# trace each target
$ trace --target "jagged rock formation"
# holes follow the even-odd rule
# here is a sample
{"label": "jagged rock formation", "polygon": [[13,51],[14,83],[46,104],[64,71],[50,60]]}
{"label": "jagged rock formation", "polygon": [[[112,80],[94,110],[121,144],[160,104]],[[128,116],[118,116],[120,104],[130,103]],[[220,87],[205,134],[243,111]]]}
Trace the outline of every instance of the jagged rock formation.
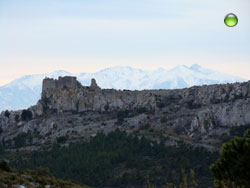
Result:
{"label": "jagged rock formation", "polygon": [[95,79],[91,79],[91,82],[90,89],[96,90],[100,90],[101,89],[97,84]]}
{"label": "jagged rock formation", "polygon": [[[75,77],[60,77],[56,80],[47,78],[43,80],[43,86],[41,98],[36,105],[27,109],[33,114],[25,119],[28,113],[23,111],[7,112],[2,112],[0,118],[0,126],[3,131],[1,138],[12,139],[22,131],[39,131],[39,134],[45,135],[49,133],[55,136],[67,134],[67,131],[75,131],[83,136],[86,131],[82,126],[81,123],[87,122],[91,128],[96,127],[91,134],[95,134],[102,123],[108,124],[103,130],[111,130],[115,128],[120,124],[116,122],[117,116],[113,116],[120,111],[127,111],[131,112],[129,116],[124,117],[126,121],[121,122],[123,128],[129,131],[134,130],[139,130],[144,124],[150,124],[153,129],[162,133],[167,133],[171,129],[191,137],[198,137],[202,135],[205,139],[210,135],[218,135],[228,132],[231,126],[250,125],[250,82],[230,84],[202,86],[183,89],[171,90],[149,90],[137,91],[106,89],[100,89],[93,78],[90,87],[83,86],[77,81]],[[76,119],[74,127],[68,125],[68,119],[74,117]],[[78,114],[85,114],[84,118]]]}

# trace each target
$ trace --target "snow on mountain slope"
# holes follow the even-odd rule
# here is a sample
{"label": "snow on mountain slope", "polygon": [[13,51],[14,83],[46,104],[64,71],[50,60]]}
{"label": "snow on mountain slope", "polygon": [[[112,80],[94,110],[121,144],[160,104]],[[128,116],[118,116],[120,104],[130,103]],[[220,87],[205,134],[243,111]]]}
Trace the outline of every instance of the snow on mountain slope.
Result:
{"label": "snow on mountain slope", "polygon": [[57,71],[50,73],[46,74],[28,75],[22,77],[13,81],[8,84],[1,87],[0,88],[0,112],[3,110],[7,109],[12,110],[16,110],[26,108],[37,103],[37,102],[40,98],[41,95],[42,81],[45,77],[57,78],[60,76],[72,75],[71,73],[64,71]]}
{"label": "snow on mountain slope", "polygon": [[101,88],[105,88],[126,89],[144,89],[137,86],[141,83],[142,78],[147,74],[147,72],[139,69],[134,69],[130,67],[115,67],[113,68],[108,68],[92,74],[86,74],[83,76],[78,76],[78,80],[84,85],[89,85],[90,83],[91,78],[95,78],[98,84]]}
{"label": "snow on mountain slope", "polygon": [[229,75],[219,72],[207,69],[206,69],[196,64],[189,67],[183,65],[172,68],[174,69],[166,70],[162,68],[152,71],[146,71],[129,67],[119,67],[107,68],[94,73],[84,73],[74,74],[61,70],[46,74],[28,75],[15,80],[4,86],[0,87],[0,111],[7,109],[12,110],[23,109],[35,104],[39,100],[41,92],[42,81],[45,77],[56,78],[60,76],[76,76],[83,85],[90,85],[91,78],[95,78],[98,84],[102,88],[127,89],[133,90],[154,89],[173,89],[189,87],[196,85],[232,83],[246,81],[245,79]]}

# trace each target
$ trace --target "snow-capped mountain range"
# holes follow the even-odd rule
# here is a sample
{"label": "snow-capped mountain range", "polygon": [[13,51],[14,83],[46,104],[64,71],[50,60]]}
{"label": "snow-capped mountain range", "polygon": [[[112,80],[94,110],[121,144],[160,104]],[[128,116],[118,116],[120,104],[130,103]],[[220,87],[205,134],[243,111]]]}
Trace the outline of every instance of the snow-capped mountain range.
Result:
{"label": "snow-capped mountain range", "polygon": [[27,75],[13,81],[5,85],[0,87],[0,112],[7,109],[12,110],[23,109],[35,104],[40,98],[42,86],[42,81],[45,77],[56,78],[60,76],[76,76],[78,80],[83,85],[89,86],[91,78],[95,78],[98,85],[102,88],[127,89],[132,90],[155,89],[173,89],[184,88],[194,86],[214,84],[220,84],[247,81],[245,79],[204,68],[196,64],[195,64],[190,67],[183,65],[178,66],[172,69],[168,70],[162,68],[152,71],[146,71],[129,67],[117,67],[107,68],[94,73],[84,73],[74,74],[61,70],[50,73],[31,75]]}

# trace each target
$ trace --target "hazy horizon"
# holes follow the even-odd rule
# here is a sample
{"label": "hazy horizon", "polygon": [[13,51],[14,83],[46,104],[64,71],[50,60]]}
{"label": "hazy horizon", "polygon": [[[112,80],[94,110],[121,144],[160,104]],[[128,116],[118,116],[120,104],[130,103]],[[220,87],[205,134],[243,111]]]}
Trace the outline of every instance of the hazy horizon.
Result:
{"label": "hazy horizon", "polygon": [[[219,1],[213,0],[208,1],[188,0],[165,1],[161,0],[147,0],[127,1],[123,0],[91,1],[84,1],[74,0],[70,1],[48,0],[40,1],[28,0],[24,1],[12,0],[1,0],[0,6],[0,86],[6,84],[15,79],[28,74],[38,74],[50,72],[57,70],[65,70],[73,73],[84,72],[96,72],[105,68],[117,66],[129,66],[146,70],[153,70],[161,67],[167,69],[180,65],[187,65],[198,64],[206,68],[245,78],[250,80],[250,0],[223,0]],[[232,12],[239,16],[239,24],[233,28],[226,27],[223,22],[225,15]]]}
{"label": "hazy horizon", "polygon": [[[202,67],[203,68],[215,71],[219,71],[219,72],[227,74],[225,72],[213,69],[210,69],[206,67],[202,66],[198,64],[193,64],[189,65],[181,64],[183,65],[179,65],[168,68],[160,67],[152,69],[148,69],[138,68],[130,66],[118,66],[108,67],[91,72],[83,71],[73,72],[66,70],[60,69],[48,72],[36,73],[33,74],[33,73],[23,75],[8,82],[1,85],[0,83],[0,87],[8,84],[15,80],[23,77],[29,75],[38,75],[51,73],[59,71],[63,71],[68,72],[74,74],[78,74],[85,73],[87,74],[92,73],[96,73],[101,71],[105,69],[120,68],[124,68],[128,67],[133,69],[137,69],[139,70],[152,72],[162,68],[168,71],[179,66],[185,66],[189,68],[194,65],[198,65]],[[247,79],[246,80],[248,79],[237,75],[231,75],[233,76],[237,76],[243,79]]]}

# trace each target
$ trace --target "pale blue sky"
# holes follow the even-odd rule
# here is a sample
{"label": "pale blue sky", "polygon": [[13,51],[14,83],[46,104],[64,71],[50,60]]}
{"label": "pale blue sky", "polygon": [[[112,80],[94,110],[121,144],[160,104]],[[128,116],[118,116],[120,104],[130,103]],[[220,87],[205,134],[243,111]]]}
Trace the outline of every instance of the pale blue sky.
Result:
{"label": "pale blue sky", "polygon": [[[206,67],[215,69],[250,79],[250,32],[250,0],[136,0],[40,0],[0,0],[0,86],[22,75],[46,72],[62,69],[74,72],[94,72],[106,67],[117,66],[129,66],[146,69],[155,69],[161,67],[170,68],[180,64],[190,65],[196,63]],[[239,23],[237,27],[233,28],[226,27],[223,22],[225,15],[232,12],[239,16]]]}

